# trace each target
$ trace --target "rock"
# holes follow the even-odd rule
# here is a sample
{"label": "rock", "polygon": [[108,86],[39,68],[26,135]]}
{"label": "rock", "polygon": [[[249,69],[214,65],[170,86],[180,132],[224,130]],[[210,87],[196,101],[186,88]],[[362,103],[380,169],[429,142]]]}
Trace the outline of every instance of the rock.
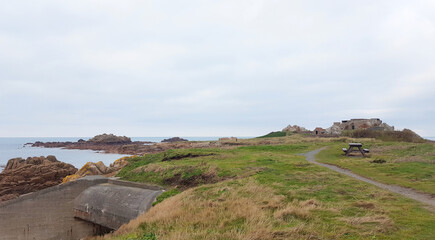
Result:
{"label": "rock", "polygon": [[0,202],[18,197],[20,195],[36,191],[59,184],[65,176],[75,173],[77,170],[74,166],[59,161],[53,156],[48,156],[46,157],[30,157],[25,160],[21,158],[10,159],[7,164],[4,170],[0,175]]}
{"label": "rock", "polygon": [[162,140],[161,142],[179,142],[188,141],[188,140],[178,137],[173,137],[171,138]]}
{"label": "rock", "polygon": [[334,124],[330,127],[326,129],[326,132],[329,134],[333,135],[337,135],[341,134],[342,130],[341,131],[340,123],[338,122],[334,122]]}
{"label": "rock", "polygon": [[90,175],[105,175],[113,173],[120,170],[121,169],[128,164],[128,160],[126,160],[130,157],[124,157],[117,160],[108,167],[102,162],[100,161],[96,163],[90,162],[86,163],[82,168],[73,174],[65,177],[62,182],[64,183],[75,180],[82,177]]}
{"label": "rock", "polygon": [[100,134],[102,135],[98,135],[89,140],[88,141],[88,142],[95,143],[114,144],[118,144],[122,143],[123,144],[132,142],[131,139],[125,136],[117,136],[113,134]]}
{"label": "rock", "polygon": [[281,131],[286,132],[304,132],[309,131],[306,128],[298,126],[298,125],[289,125],[286,127]]}

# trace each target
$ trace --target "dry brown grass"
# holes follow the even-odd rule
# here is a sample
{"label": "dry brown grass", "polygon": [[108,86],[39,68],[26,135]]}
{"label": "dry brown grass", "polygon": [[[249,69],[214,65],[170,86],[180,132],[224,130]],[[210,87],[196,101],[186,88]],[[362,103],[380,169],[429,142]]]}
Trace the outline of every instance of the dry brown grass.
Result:
{"label": "dry brown grass", "polygon": [[291,144],[303,143],[326,142],[334,142],[338,141],[345,142],[376,141],[371,138],[361,138],[355,139],[357,138],[343,137],[325,137],[307,136],[299,134],[294,134],[289,136],[284,137],[264,138],[242,139],[238,139],[238,143],[245,145],[268,145]]}
{"label": "dry brown grass", "polygon": [[402,150],[406,149],[410,147],[409,145],[392,145],[390,146],[374,146],[370,148],[371,153],[376,154],[384,154],[384,153],[393,151],[398,150]]}
{"label": "dry brown grass", "polygon": [[137,169],[135,169],[131,171],[135,173],[146,172],[156,172],[156,173],[165,171],[169,169],[171,167],[165,167],[159,164],[150,163],[150,164],[136,168]]}
{"label": "dry brown grass", "polygon": [[310,210],[321,208],[320,204],[314,199],[303,201],[294,201],[290,203],[285,203],[285,196],[276,195],[272,189],[258,184],[253,180],[237,180],[243,184],[232,185],[225,182],[218,183],[218,186],[202,191],[203,187],[191,189],[166,200],[152,208],[146,213],[124,225],[117,231],[110,235],[96,239],[114,239],[118,236],[135,232],[142,227],[156,234],[159,239],[183,240],[192,239],[247,239],[251,240],[276,239],[313,239],[314,233],[307,233],[307,229],[316,228],[301,222],[294,227],[278,230],[274,226],[278,223],[286,220],[289,215],[303,220],[311,218]]}
{"label": "dry brown grass", "polygon": [[279,210],[274,213],[274,217],[277,219],[285,221],[289,221],[293,218],[296,218],[304,220],[310,219],[312,217],[310,211],[319,207],[319,203],[316,201],[312,199],[300,202],[296,200],[288,204],[282,209]]}
{"label": "dry brown grass", "polygon": [[[342,221],[343,220],[349,224],[357,228],[365,229],[366,231],[365,233],[367,236],[382,232],[387,232],[393,228],[393,222],[388,216],[380,214],[378,215],[366,216],[356,217],[352,217],[342,218]],[[368,226],[372,226],[370,228],[366,227]]]}

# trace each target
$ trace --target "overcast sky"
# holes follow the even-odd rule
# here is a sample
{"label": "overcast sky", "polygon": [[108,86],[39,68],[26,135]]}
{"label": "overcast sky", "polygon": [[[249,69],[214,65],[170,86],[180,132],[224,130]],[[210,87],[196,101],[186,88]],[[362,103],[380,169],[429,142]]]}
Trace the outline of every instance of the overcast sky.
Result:
{"label": "overcast sky", "polygon": [[299,1],[282,0],[156,1],[72,0],[68,1],[0,0],[0,136],[91,136],[105,132],[131,136],[255,136],[296,124],[312,129],[316,127],[329,127],[335,121],[352,118],[380,118],[396,128],[409,128],[424,136],[435,136],[435,1],[431,0]]}

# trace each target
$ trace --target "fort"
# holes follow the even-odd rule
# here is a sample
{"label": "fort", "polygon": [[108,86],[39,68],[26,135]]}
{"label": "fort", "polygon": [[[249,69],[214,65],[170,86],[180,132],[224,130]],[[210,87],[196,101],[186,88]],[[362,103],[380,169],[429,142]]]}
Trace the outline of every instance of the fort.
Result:
{"label": "fort", "polygon": [[388,124],[384,123],[378,118],[373,118],[369,119],[357,119],[343,120],[340,122],[334,122],[332,126],[326,129],[326,133],[329,134],[341,134],[343,131],[348,130],[358,130],[362,129],[367,130],[377,130],[394,131],[394,126],[389,126]]}
{"label": "fort", "polygon": [[357,119],[343,120],[340,122],[334,122],[332,126],[326,129],[320,128],[322,127],[317,127],[312,131],[307,130],[306,128],[295,125],[289,125],[282,130],[283,132],[300,133],[304,133],[316,135],[341,135],[342,132],[348,130],[367,130],[390,131],[394,131],[394,127],[382,122],[379,118],[361,119]]}

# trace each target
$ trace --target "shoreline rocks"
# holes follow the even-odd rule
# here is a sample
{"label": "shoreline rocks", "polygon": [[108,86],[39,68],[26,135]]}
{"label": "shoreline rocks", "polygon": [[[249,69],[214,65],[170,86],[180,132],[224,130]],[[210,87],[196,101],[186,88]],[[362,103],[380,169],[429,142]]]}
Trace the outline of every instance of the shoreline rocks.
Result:
{"label": "shoreline rocks", "polygon": [[118,159],[108,166],[107,167],[104,163],[100,161],[96,163],[92,162],[89,162],[85,164],[82,168],[73,174],[71,175],[66,176],[62,181],[62,183],[65,183],[71,181],[90,175],[103,175],[107,177],[114,175],[125,166],[128,164],[128,160],[126,160],[130,157],[124,157],[119,159]]}
{"label": "shoreline rocks", "polygon": [[78,171],[73,165],[58,161],[55,156],[50,155],[46,157],[30,157],[26,159],[20,158],[14,158],[9,160],[4,170],[0,174],[0,202],[12,199],[17,197],[20,195],[36,191],[49,187],[57,185],[62,182],[63,178]]}
{"label": "shoreline rocks", "polygon": [[30,146],[34,147],[55,148],[75,149],[82,150],[87,150],[102,151],[106,153],[110,153],[125,154],[133,155],[136,153],[131,149],[136,149],[141,145],[153,143],[151,142],[144,142],[140,141],[132,142],[129,137],[121,136],[117,136],[113,134],[102,134],[94,137],[86,141],[87,140],[80,139],[76,142],[43,142],[37,141]]}
{"label": "shoreline rocks", "polygon": [[[229,138],[223,138],[218,141],[190,141],[177,137],[166,139],[159,143],[144,141],[133,141],[129,138],[124,137],[120,137],[116,140],[104,141],[89,141],[91,140],[86,141],[82,139],[76,142],[35,142],[31,147],[57,148],[87,150],[100,151],[106,153],[110,153],[130,155],[141,155],[161,152],[171,149],[204,148],[211,148],[232,147],[236,146],[249,145],[249,142],[240,141],[236,138],[233,137]],[[101,136],[106,136],[106,139],[112,138],[114,134],[102,134]],[[101,139],[97,136],[92,139]]]}

